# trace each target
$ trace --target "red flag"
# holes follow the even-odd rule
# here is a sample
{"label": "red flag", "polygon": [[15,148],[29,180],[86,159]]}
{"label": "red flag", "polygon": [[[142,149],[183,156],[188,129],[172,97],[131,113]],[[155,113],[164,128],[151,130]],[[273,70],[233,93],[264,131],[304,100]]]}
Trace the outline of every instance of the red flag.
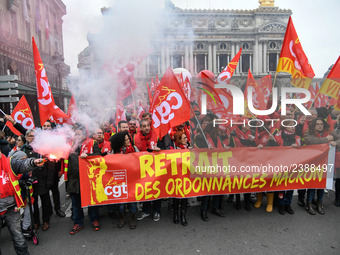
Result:
{"label": "red flag", "polygon": [[315,75],[313,70],[303,50],[299,39],[293,24],[291,17],[289,19],[283,43],[281,51],[278,65],[277,72],[287,72],[292,74],[292,80],[291,82],[293,86],[298,87],[304,88],[308,89],[312,80]]}
{"label": "red flag", "polygon": [[35,42],[34,37],[32,37],[33,54],[34,60],[36,80],[37,90],[37,94],[39,109],[41,126],[54,114],[54,119],[67,118],[69,117],[59,109],[56,105],[53,97],[51,88],[49,84],[45,69]]}
{"label": "red flag", "polygon": [[152,95],[148,84],[147,82],[147,87],[149,99],[149,103],[151,106],[152,102]]}
{"label": "red flag", "polygon": [[160,82],[158,76],[158,74],[156,74],[155,83],[155,89],[156,89]]}
{"label": "red flag", "polygon": [[321,90],[320,88],[320,93],[325,94],[334,98],[337,99],[339,95],[340,87],[340,55],[339,57],[322,85]]}
{"label": "red flag", "polygon": [[151,92],[154,92],[156,90],[156,86],[154,82],[153,77],[151,79]]}
{"label": "red flag", "polygon": [[270,97],[271,92],[272,94],[272,80],[271,75],[268,75],[256,81],[264,98],[264,102],[265,102],[267,106],[267,102],[268,104]]}
{"label": "red flag", "polygon": [[[23,95],[20,100],[17,104],[12,113],[11,116],[16,122],[21,124],[25,129],[34,129],[35,127],[31,110],[24,95]],[[21,135],[21,134],[18,130],[14,128],[13,124],[9,121],[7,121],[6,124],[11,130],[11,131],[17,135]]]}
{"label": "red flag", "polygon": [[[250,68],[248,72],[248,77],[244,93],[245,101],[245,105],[248,106],[248,90],[252,88],[253,93],[252,94],[253,106],[257,109],[261,110],[265,110],[267,107],[267,103],[265,103],[265,100],[264,95],[261,90],[259,85],[258,84],[255,80],[250,70]],[[247,111],[245,114],[247,116],[252,117]]]}
{"label": "red flag", "polygon": [[146,112],[145,111],[143,108],[142,103],[140,100],[137,114],[138,115],[140,120],[142,119],[142,114]]}
{"label": "red flag", "polygon": [[189,77],[186,77],[186,78],[183,85],[183,90],[188,100],[190,101],[191,95],[191,85],[189,79]]}
{"label": "red flag", "polygon": [[70,124],[73,122],[69,119],[71,118],[63,112],[57,105],[54,105],[54,110],[52,114],[49,119],[53,122],[60,124],[62,124],[66,123]]}
{"label": "red flag", "polygon": [[228,93],[226,89],[218,89],[220,88],[215,89],[214,74],[208,70],[204,70],[199,73],[197,77],[200,80],[196,83],[202,85],[201,87],[197,87],[201,92],[199,98],[198,96],[198,101],[199,105],[201,104],[200,99],[204,91],[207,95],[207,101],[206,105],[207,109],[211,111],[219,118],[228,119],[232,118],[232,96]]}
{"label": "red flag", "polygon": [[182,89],[179,84],[177,79],[170,66],[166,71],[162,79],[157,87],[153,97],[152,104],[150,108],[152,115],[153,122],[152,123],[152,128],[159,138],[161,138],[168,133],[172,126],[173,127],[183,123],[190,119],[190,104],[187,99]]}
{"label": "red flag", "polygon": [[72,119],[72,118],[75,119],[75,116],[77,112],[77,108],[75,100],[73,94],[72,97],[71,97],[67,113],[68,116]]}
{"label": "red flag", "polygon": [[126,120],[125,111],[124,112],[124,107],[121,101],[117,101],[116,108],[116,123],[115,123],[118,128],[118,123],[122,120]]}
{"label": "red flag", "polygon": [[217,81],[219,84],[224,83],[228,84],[237,66],[241,55],[242,50],[242,46],[239,51],[234,57],[220,74],[217,78]]}
{"label": "red flag", "polygon": [[142,60],[142,58],[137,58],[139,59],[131,59],[128,61],[124,63],[119,63],[119,66],[113,66],[108,62],[106,62],[103,66],[103,68],[107,70],[113,77],[113,78],[117,85],[117,95],[119,95],[121,101],[122,100],[123,100],[131,95],[133,91],[137,88],[137,84],[134,78],[133,73],[138,66]]}
{"label": "red flag", "polygon": [[337,103],[334,108],[339,111],[340,111],[340,96],[338,96]]}

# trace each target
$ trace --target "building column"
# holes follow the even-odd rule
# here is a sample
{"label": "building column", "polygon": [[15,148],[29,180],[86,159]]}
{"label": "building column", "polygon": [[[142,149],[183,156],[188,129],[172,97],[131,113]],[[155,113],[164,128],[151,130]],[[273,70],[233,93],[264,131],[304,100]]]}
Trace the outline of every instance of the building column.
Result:
{"label": "building column", "polygon": [[263,71],[262,65],[263,63],[262,64],[263,60],[263,56],[262,49],[263,45],[261,41],[259,44],[258,59],[258,73],[262,73]]}
{"label": "building column", "polygon": [[193,72],[194,68],[194,63],[193,50],[193,46],[194,45],[190,44],[189,49],[189,71],[190,73]]}
{"label": "building column", "polygon": [[170,52],[168,44],[166,47],[166,70],[170,65]]}
{"label": "building column", "polygon": [[194,73],[197,74],[197,56],[198,55],[194,54]]}
{"label": "building column", "polygon": [[160,60],[160,56],[158,54],[157,56],[157,63],[158,71],[157,69],[158,74],[160,74],[161,64]]}
{"label": "building column", "polygon": [[212,72],[215,74],[217,73],[216,68],[217,64],[216,57],[216,45],[214,42],[212,46],[213,54],[212,52],[213,62],[212,60],[213,64]]}
{"label": "building column", "polygon": [[184,65],[184,55],[181,55],[181,66],[183,69]]}
{"label": "building column", "polygon": [[185,45],[185,57],[184,57],[185,59],[184,68],[188,69],[189,67],[189,46],[187,45]]}
{"label": "building column", "polygon": [[221,72],[220,67],[220,56],[218,55],[220,55],[218,52],[217,57],[217,73],[219,74]]}
{"label": "building column", "polygon": [[265,42],[263,42],[263,48],[264,46],[263,55],[263,72],[265,73],[269,72],[267,70],[267,43]]}
{"label": "building column", "polygon": [[239,61],[239,65],[237,65],[238,74],[239,73],[243,72],[242,71],[242,56],[241,54]]}
{"label": "building column", "polygon": [[161,50],[161,73],[165,73],[166,67],[165,52],[165,47],[163,46]]}
{"label": "building column", "polygon": [[259,48],[258,40],[258,36],[256,36],[255,39],[253,54],[253,68],[251,70],[254,74],[258,75],[258,46]]}
{"label": "building column", "polygon": [[252,59],[253,59],[253,55],[251,53],[249,59],[250,67],[249,65],[250,68],[250,70],[253,74],[255,72],[253,68]]}
{"label": "building column", "polygon": [[211,70],[212,72],[212,44],[210,43],[208,43],[208,70]]}
{"label": "building column", "polygon": [[205,54],[204,57],[205,64],[205,68],[203,69],[207,70],[208,69],[207,66],[208,66],[207,63],[207,54]]}

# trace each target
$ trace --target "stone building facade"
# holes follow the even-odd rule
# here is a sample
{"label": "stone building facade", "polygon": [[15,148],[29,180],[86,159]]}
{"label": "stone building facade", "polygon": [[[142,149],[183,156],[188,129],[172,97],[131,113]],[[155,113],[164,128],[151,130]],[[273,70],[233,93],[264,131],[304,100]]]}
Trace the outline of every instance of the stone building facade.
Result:
{"label": "stone building facade", "polygon": [[[185,68],[195,77],[201,70],[210,70],[217,76],[237,53],[242,46],[243,50],[241,57],[231,82],[241,87],[245,86],[249,68],[256,79],[270,74],[274,77],[288,21],[292,11],[279,8],[275,6],[274,1],[260,1],[259,8],[252,10],[212,10],[182,9],[175,6],[170,0],[165,2],[165,6],[174,18],[163,21],[167,34],[167,38],[155,38],[153,51],[140,65],[135,74],[139,87],[137,94],[146,96],[146,88],[145,83],[157,74],[161,78],[168,66],[174,68]],[[80,54],[78,67],[81,75],[83,69],[85,75],[94,74],[93,68],[96,60],[91,44]],[[290,74],[278,73],[275,86],[290,86]],[[105,15],[105,9],[101,12]]]}
{"label": "stone building facade", "polygon": [[[33,57],[32,44],[32,36],[35,38],[41,57],[47,72],[48,77],[56,104],[64,110],[70,95],[67,91],[66,78],[70,72],[69,66],[64,63],[63,50],[63,39],[62,26],[63,22],[62,18],[66,13],[66,7],[61,0],[51,0],[47,1],[39,0],[4,0],[0,2],[0,76],[4,75],[13,74],[18,76],[19,92],[19,98],[24,94],[32,110],[36,124],[40,123],[39,119]],[[9,103],[0,104],[0,107],[7,113],[11,112]]]}

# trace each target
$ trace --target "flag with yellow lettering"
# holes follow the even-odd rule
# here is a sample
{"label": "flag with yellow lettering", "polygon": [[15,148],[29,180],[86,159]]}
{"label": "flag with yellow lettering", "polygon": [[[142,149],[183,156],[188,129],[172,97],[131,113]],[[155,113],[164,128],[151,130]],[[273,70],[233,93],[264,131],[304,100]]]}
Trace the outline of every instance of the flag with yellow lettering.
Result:
{"label": "flag with yellow lettering", "polygon": [[294,27],[291,17],[290,16],[288,23],[281,51],[278,65],[277,72],[286,72],[292,74],[292,78],[291,83],[293,86],[308,89],[315,74],[310,64],[307,57],[304,52],[298,36]]}
{"label": "flag with yellow lettering", "polygon": [[333,67],[322,85],[321,90],[320,88],[320,93],[324,94],[336,99],[338,98],[340,86],[340,55]]}

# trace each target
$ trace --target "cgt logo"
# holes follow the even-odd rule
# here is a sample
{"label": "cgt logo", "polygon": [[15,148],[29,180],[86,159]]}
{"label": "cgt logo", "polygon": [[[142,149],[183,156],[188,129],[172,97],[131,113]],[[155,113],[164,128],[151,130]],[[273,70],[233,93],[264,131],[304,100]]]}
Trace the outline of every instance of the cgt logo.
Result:
{"label": "cgt logo", "polygon": [[126,170],[107,170],[104,179],[105,179],[104,190],[105,195],[107,196],[109,200],[120,199],[127,199],[128,197],[128,189],[127,174]]}
{"label": "cgt logo", "polygon": [[19,123],[26,129],[34,129],[34,122],[32,118],[31,119],[29,112],[28,114],[28,109],[24,109],[26,110],[21,110],[16,112],[14,115],[14,120],[18,123]]}
{"label": "cgt logo", "polygon": [[120,198],[123,196],[121,195],[127,194],[127,186],[124,182],[120,185],[110,186],[106,186],[104,190],[105,194],[108,196],[113,196],[115,198]]}
{"label": "cgt logo", "polygon": [[154,123],[153,128],[157,128],[162,124],[168,124],[170,120],[172,120],[173,119],[175,115],[173,111],[176,110],[180,109],[183,104],[183,100],[180,94],[176,92],[171,92],[171,93],[167,95],[166,100],[164,101],[154,109],[152,116]]}

